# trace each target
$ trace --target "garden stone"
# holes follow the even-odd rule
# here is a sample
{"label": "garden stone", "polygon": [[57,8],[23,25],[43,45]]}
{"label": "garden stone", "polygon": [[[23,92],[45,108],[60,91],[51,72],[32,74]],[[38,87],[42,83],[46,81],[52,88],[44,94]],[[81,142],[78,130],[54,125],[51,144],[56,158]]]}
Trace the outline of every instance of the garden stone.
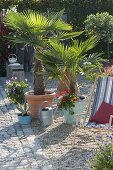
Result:
{"label": "garden stone", "polygon": [[23,133],[24,131],[25,136],[28,135],[32,135],[33,134],[33,130],[32,129],[28,127],[29,128],[23,128]]}
{"label": "garden stone", "polygon": [[24,135],[23,131],[21,130],[17,130],[16,133],[18,137],[23,137]]}

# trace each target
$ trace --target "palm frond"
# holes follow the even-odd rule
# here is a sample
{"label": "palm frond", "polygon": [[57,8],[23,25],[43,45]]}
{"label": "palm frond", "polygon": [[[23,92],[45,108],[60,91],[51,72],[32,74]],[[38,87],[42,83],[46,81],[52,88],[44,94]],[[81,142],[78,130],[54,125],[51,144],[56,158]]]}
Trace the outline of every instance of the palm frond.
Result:
{"label": "palm frond", "polygon": [[31,28],[31,26],[29,27],[26,21],[26,20],[25,16],[20,13],[17,13],[12,11],[10,12],[6,15],[6,16],[4,20],[5,24],[10,28],[16,31],[16,30],[20,31],[24,32],[22,31],[26,32],[27,31],[28,32]]}
{"label": "palm frond", "polygon": [[[72,46],[66,47],[63,43],[52,40],[48,41],[50,42],[50,46],[44,53],[46,60],[44,59],[46,61],[45,64],[49,64],[49,69],[51,66],[53,70],[50,70],[52,74],[55,72],[60,75],[64,74],[63,69],[64,67],[67,73],[68,71],[68,75],[70,75],[70,79],[72,75],[72,77],[76,77],[80,72],[83,73],[89,77],[93,77],[94,77],[94,73],[99,69],[101,70],[102,66],[102,62],[105,61],[105,60],[100,57],[103,53],[90,55],[91,56],[87,57],[87,52],[92,49],[96,45],[98,40],[97,39],[96,37],[93,37],[83,42],[79,42],[78,40],[73,40],[72,42]],[[55,61],[55,64],[52,62]],[[42,59],[43,61],[43,56]],[[60,70],[61,72],[58,71]],[[91,76],[90,75],[91,73]]]}
{"label": "palm frond", "polygon": [[76,32],[68,33],[64,33],[64,32],[59,35],[59,39],[63,40],[66,39],[73,38],[74,36],[74,38],[81,35],[83,32],[84,31],[79,31],[81,32]]}
{"label": "palm frond", "polygon": [[50,24],[51,25],[53,30],[62,31],[60,30],[65,31],[71,31],[72,30],[72,26],[69,24],[63,22],[62,20],[62,16],[64,12],[64,9],[59,12],[53,14],[53,13],[50,14],[48,18],[49,18]]}
{"label": "palm frond", "polygon": [[[51,34],[52,32],[52,36],[56,37],[55,32],[70,31],[72,30],[72,26],[68,24],[63,22],[61,18],[62,14],[63,14],[64,10],[61,10],[60,12],[48,15],[41,14],[35,11],[29,10],[28,11],[20,12],[22,13],[12,11],[7,14],[4,20],[5,24],[6,25],[13,30],[14,30],[14,35],[16,35],[16,36],[11,38],[12,41],[19,43],[25,43],[35,45],[35,44],[38,45],[41,43],[41,46],[45,40],[46,42],[47,40],[48,34]],[[68,35],[64,34],[64,38],[67,36],[69,37]],[[69,35],[72,37],[73,35],[74,34]],[[63,36],[63,35],[61,36],[62,38]],[[40,42],[42,41],[42,43]]]}

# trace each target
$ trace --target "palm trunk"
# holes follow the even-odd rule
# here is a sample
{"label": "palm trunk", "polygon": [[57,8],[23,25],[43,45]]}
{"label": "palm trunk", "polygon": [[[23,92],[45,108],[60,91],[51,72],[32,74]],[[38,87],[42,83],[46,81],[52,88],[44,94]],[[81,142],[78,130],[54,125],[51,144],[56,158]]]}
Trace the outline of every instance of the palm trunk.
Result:
{"label": "palm trunk", "polygon": [[68,74],[67,72],[64,76],[63,80],[61,81],[59,81],[58,88],[57,89],[58,93],[61,93],[62,91],[69,90],[70,92],[71,93],[75,93],[73,94],[78,95],[78,84],[76,78],[73,82],[73,78],[71,81],[69,77],[72,77],[68,75]]}
{"label": "palm trunk", "polygon": [[61,92],[66,90],[70,90],[70,82],[66,74],[65,73],[63,79],[59,81],[57,89],[58,93],[62,93]]}
{"label": "palm trunk", "polygon": [[73,94],[78,95],[78,84],[76,79],[75,81],[71,81],[70,84],[70,93],[75,93]]}
{"label": "palm trunk", "polygon": [[34,61],[35,59],[34,72],[34,94],[37,95],[44,95],[45,93],[44,89],[45,90],[44,80],[43,75],[43,66],[41,60],[35,58]]}

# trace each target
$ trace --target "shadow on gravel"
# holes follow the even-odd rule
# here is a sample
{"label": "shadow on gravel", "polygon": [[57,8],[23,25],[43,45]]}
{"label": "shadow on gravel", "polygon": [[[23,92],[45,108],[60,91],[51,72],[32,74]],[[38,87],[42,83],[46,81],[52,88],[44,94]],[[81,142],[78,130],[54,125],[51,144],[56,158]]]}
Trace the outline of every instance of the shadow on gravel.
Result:
{"label": "shadow on gravel", "polygon": [[11,125],[10,126],[9,122],[5,124],[8,124],[3,128],[0,130],[0,141],[1,143],[5,141],[6,140],[8,140],[14,137],[14,138],[16,137],[20,138],[19,139],[28,137],[29,136],[34,134],[30,124],[28,125],[21,125],[17,122],[16,121],[13,125],[12,123],[14,123],[10,121]]}
{"label": "shadow on gravel", "polygon": [[63,142],[69,135],[73,131],[73,127],[69,125],[63,123],[54,128],[49,131],[50,132],[43,133],[41,134],[40,132],[40,136],[38,138],[41,144],[41,147],[44,148],[48,147],[48,145],[54,145],[60,142]]}
{"label": "shadow on gravel", "polygon": [[56,159],[55,157],[53,158],[52,159],[51,166],[52,164],[53,170],[61,169],[76,170],[90,170],[89,164],[88,159],[89,161],[91,154],[92,156],[92,151],[90,150],[82,149],[75,148],[71,149],[65,154],[59,157],[59,155]]}

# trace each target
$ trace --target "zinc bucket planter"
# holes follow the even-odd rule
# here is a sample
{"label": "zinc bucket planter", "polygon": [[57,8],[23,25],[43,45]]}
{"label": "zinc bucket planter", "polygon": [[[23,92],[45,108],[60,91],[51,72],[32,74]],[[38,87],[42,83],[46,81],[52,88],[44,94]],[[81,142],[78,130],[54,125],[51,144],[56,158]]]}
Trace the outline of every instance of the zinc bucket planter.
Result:
{"label": "zinc bucket planter", "polygon": [[52,124],[53,122],[53,108],[51,107],[45,107],[47,108],[43,108],[40,112],[40,121],[42,126],[48,126]]}
{"label": "zinc bucket planter", "polygon": [[70,109],[65,110],[65,109],[62,110],[64,115],[64,119],[66,124],[70,124],[71,125],[76,123],[76,114],[79,114],[83,112],[84,110],[86,99],[86,97],[82,96],[80,96],[80,100],[75,102],[75,105],[72,109],[72,110],[74,113],[72,116]]}
{"label": "zinc bucket planter", "polygon": [[49,103],[48,101],[44,101],[40,107],[39,111],[40,109],[39,118],[39,119],[41,123],[42,126],[48,126],[52,124],[53,122],[53,114],[54,108],[50,107],[52,106],[46,107],[44,107],[45,102],[46,103],[50,104]]}

